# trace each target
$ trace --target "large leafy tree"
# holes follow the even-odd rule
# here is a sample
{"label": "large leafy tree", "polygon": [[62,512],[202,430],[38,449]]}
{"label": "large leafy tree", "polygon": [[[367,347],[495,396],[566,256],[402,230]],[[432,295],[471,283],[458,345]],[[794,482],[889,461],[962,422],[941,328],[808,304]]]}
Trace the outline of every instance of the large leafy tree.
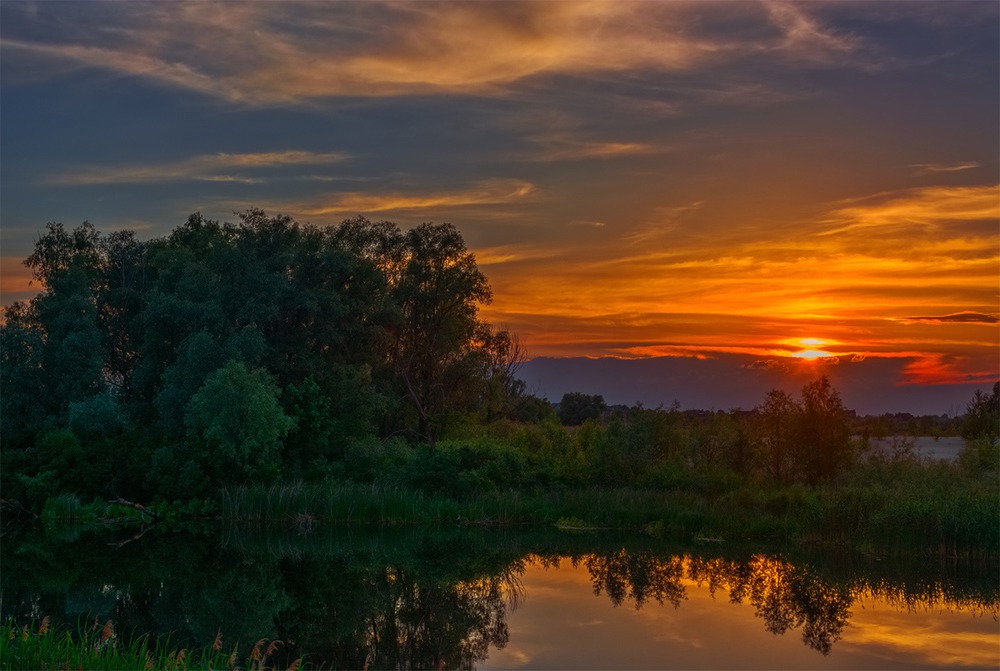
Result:
{"label": "large leafy tree", "polygon": [[478,306],[491,300],[492,294],[485,276],[479,271],[473,254],[468,251],[460,233],[450,224],[423,224],[405,232],[406,261],[393,295],[399,307],[401,320],[394,332],[391,354],[391,365],[404,398],[416,417],[416,433],[422,439],[432,441],[441,428],[447,410],[466,409],[475,405],[477,391],[473,388],[475,365],[472,343],[479,324],[477,317]]}
{"label": "large leafy tree", "polygon": [[[512,335],[479,322],[478,306],[490,300],[490,288],[458,231],[451,225],[424,224],[403,232],[392,222],[372,222],[359,216],[325,230],[253,209],[240,214],[236,223],[221,223],[196,213],[166,237],[143,242],[128,230],[103,235],[87,222],[73,230],[51,223],[26,262],[44,290],[31,301],[7,308],[0,338],[4,392],[1,399],[4,444],[29,448],[44,430],[68,431],[89,452],[112,448],[135,463],[147,459],[152,490],[180,494],[193,478],[210,487],[192,447],[205,449],[232,468],[214,471],[220,484],[283,458],[298,476],[342,458],[350,441],[379,432],[433,441],[456,413],[476,414],[488,420],[514,413],[524,388],[513,375],[520,351]],[[243,387],[275,418],[276,438],[251,422],[241,425],[225,412],[223,383]],[[260,400],[272,394],[279,412]],[[226,434],[223,425],[251,432]],[[242,442],[255,446],[251,453],[240,452]]]}
{"label": "large leafy tree", "polygon": [[[54,421],[64,418],[72,402],[82,400],[103,392],[107,382],[104,372],[106,344],[102,335],[99,312],[104,286],[103,275],[105,264],[100,234],[87,222],[69,232],[62,224],[50,223],[25,262],[32,271],[33,278],[44,288],[28,305],[18,305],[6,312],[5,363],[12,367],[4,375],[19,387],[14,394],[23,400],[32,393],[23,387],[28,384],[34,385],[34,400],[47,417]],[[13,415],[14,406],[5,405],[4,424],[17,425],[21,419]]]}

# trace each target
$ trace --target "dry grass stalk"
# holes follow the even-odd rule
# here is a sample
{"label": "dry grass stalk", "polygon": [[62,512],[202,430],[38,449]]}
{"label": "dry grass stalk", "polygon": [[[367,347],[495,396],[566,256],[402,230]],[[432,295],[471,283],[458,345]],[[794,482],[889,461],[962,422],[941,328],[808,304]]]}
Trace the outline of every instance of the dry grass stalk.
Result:
{"label": "dry grass stalk", "polygon": [[221,628],[218,632],[212,647],[212,651],[216,652],[220,651],[222,647],[222,635]]}
{"label": "dry grass stalk", "polygon": [[114,637],[114,630],[113,625],[111,620],[108,620],[101,631],[99,644],[102,645],[106,643]]}
{"label": "dry grass stalk", "polygon": [[39,627],[38,632],[39,635],[44,635],[48,633],[50,628],[50,616],[45,616],[42,620]]}

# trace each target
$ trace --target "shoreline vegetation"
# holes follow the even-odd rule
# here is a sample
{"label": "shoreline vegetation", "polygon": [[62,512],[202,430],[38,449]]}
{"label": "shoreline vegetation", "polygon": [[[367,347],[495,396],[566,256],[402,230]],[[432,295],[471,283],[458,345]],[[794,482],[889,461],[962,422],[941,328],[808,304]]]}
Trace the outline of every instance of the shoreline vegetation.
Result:
{"label": "shoreline vegetation", "polygon": [[281,647],[283,641],[262,639],[247,651],[242,653],[238,644],[224,651],[220,632],[213,643],[202,648],[190,648],[171,645],[168,637],[151,642],[152,637],[148,634],[131,638],[127,643],[120,642],[113,622],[78,623],[76,627],[51,627],[49,617],[45,616],[40,621],[18,626],[12,619],[0,623],[0,669],[15,671],[31,669],[86,669],[90,671],[134,671],[227,670],[264,671],[269,670],[304,671],[313,667],[298,658],[285,665],[273,664],[271,658]]}
{"label": "shoreline vegetation", "polygon": [[[366,481],[333,480],[276,485],[243,485],[223,490],[220,499],[160,502],[156,509],[138,510],[117,500],[85,503],[67,493],[47,500],[40,517],[45,528],[54,533],[106,526],[137,528],[140,535],[159,522],[174,528],[220,524],[239,529],[281,528],[308,535],[321,527],[507,528],[512,527],[553,528],[569,531],[637,533],[659,539],[693,542],[772,543],[835,547],[874,555],[913,554],[995,560],[1000,554],[1000,525],[995,482],[990,478],[969,478],[961,464],[904,458],[873,457],[857,463],[836,480],[815,485],[759,482],[724,470],[680,470],[634,486],[543,487],[506,481],[506,488],[475,473],[476,487],[457,492],[455,487],[426,486],[433,482],[461,481],[468,471],[447,469],[436,479],[426,465],[400,460],[409,468]],[[436,449],[470,453],[474,448],[460,442]],[[482,443],[477,445],[479,463],[484,463]]]}
{"label": "shoreline vegetation", "polygon": [[[89,524],[176,524],[215,520],[242,525],[288,524],[307,532],[315,525],[528,525],[629,530],[661,537],[764,540],[834,544],[881,552],[895,547],[949,555],[996,555],[1000,549],[1000,382],[988,394],[977,390],[963,417],[859,417],[847,409],[825,376],[806,383],[798,398],[775,388],[751,411],[681,411],[677,408],[608,407],[600,395],[568,392],[557,405],[531,395],[516,374],[526,355],[515,334],[479,320],[478,307],[491,301],[492,291],[455,226],[427,224],[408,229],[359,217],[323,229],[251,208],[229,224],[194,215],[166,237],[142,242],[131,230],[103,234],[87,222],[72,230],[50,223],[25,263],[43,288],[35,298],[6,308],[0,331],[0,453],[3,523],[39,516],[49,527]],[[912,436],[963,436],[966,446],[954,464],[916,458]]]}

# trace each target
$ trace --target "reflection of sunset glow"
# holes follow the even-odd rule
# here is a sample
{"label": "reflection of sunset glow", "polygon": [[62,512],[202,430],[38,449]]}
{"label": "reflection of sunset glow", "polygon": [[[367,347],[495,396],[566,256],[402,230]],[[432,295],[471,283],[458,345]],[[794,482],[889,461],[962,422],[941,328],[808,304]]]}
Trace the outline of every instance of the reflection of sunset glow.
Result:
{"label": "reflection of sunset glow", "polygon": [[[616,564],[624,573],[608,572],[608,562],[584,558],[530,558],[521,577],[527,597],[507,615],[512,636],[507,648],[492,651],[483,668],[513,668],[528,664],[536,668],[646,668],[650,659],[670,657],[681,668],[741,668],[750,654],[761,668],[871,668],[873,658],[902,668],[951,667],[997,668],[995,601],[983,603],[939,589],[910,594],[903,586],[881,581],[846,590],[821,581],[788,561],[757,554],[744,563],[715,557],[683,557],[682,572],[675,571],[675,559],[668,557]],[[789,612],[790,618],[773,617],[796,603],[813,603],[796,590],[811,587],[819,600],[845,595],[850,603],[844,628],[833,644],[833,654],[826,658],[805,643],[800,612]],[[609,584],[627,588],[635,581],[627,567],[648,562],[640,583],[649,587],[649,576],[678,585],[683,596],[678,603],[649,599],[640,607],[615,607],[607,592]]]}

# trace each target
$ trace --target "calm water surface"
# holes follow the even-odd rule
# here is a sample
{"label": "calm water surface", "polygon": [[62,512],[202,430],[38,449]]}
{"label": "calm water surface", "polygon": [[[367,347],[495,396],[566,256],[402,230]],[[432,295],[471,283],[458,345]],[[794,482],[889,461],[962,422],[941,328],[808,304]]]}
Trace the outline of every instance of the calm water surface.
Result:
{"label": "calm water surface", "polygon": [[196,535],[153,531],[133,540],[133,533],[101,534],[70,530],[23,529],[5,535],[0,544],[0,612],[21,622],[49,615],[56,623],[113,619],[119,632],[167,634],[179,645],[209,645],[220,630],[226,645],[250,646],[260,638],[281,639],[290,660],[304,651],[313,663],[335,668],[563,669],[776,669],[999,668],[998,571],[996,563],[906,557],[896,560],[754,548],[677,546],[647,538],[483,530],[365,532],[361,530],[320,530],[305,534],[209,528]]}
{"label": "calm water surface", "polygon": [[586,566],[563,560],[556,569],[534,561],[523,574],[524,598],[509,616],[510,643],[502,650],[493,651],[479,669],[850,669],[999,668],[1000,650],[996,603],[948,603],[946,599],[902,599],[887,592],[872,594],[870,590],[824,593],[804,597],[804,602],[817,606],[813,614],[797,608],[786,576],[780,574],[788,565],[758,556],[754,561],[766,576],[757,576],[759,594],[745,593],[685,577],[678,581],[679,590],[662,604],[656,601],[638,606],[633,598],[617,605],[605,594],[595,595],[593,574]]}

